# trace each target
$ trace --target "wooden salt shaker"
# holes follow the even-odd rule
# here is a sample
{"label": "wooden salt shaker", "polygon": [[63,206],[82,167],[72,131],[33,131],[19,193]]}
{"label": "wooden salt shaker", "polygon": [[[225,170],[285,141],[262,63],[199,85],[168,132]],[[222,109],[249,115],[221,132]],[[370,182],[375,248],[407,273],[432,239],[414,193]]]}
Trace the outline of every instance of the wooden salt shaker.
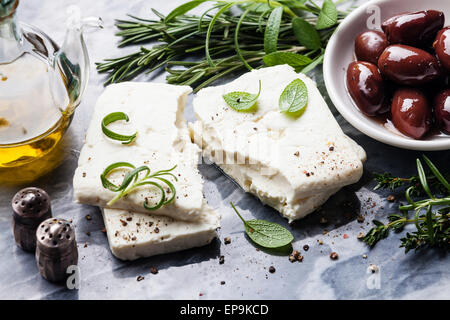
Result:
{"label": "wooden salt shaker", "polygon": [[71,223],[63,219],[57,218],[50,218],[41,223],[37,229],[36,234],[37,242],[36,255],[36,259],[39,271],[44,278],[53,282],[59,282],[65,280],[68,275],[66,272],[69,266],[73,265],[77,265],[78,259],[78,253],[74,229]]}
{"label": "wooden salt shaker", "polygon": [[16,244],[24,250],[34,252],[36,247],[36,230],[39,224],[52,216],[50,198],[44,190],[34,187],[30,187],[21,190],[13,197],[12,202],[13,216],[12,223],[14,236]]}

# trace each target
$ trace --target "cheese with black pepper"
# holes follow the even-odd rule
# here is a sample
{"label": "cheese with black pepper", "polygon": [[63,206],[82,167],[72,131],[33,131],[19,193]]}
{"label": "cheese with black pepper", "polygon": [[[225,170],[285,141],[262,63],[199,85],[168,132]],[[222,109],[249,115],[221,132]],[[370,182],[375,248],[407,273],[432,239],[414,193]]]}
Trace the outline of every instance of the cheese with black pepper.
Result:
{"label": "cheese with black pepper", "polygon": [[[194,124],[190,124],[191,137],[203,150],[203,155],[216,163],[246,191],[254,194],[263,202],[273,207],[291,221],[301,218],[316,209],[343,186],[358,182],[363,172],[363,162],[366,156],[363,149],[343,133],[316,86],[315,82],[303,74],[297,74],[290,66],[282,65],[252,71],[225,85],[201,89],[194,100],[194,109],[197,120]],[[294,118],[280,112],[278,100],[285,87],[295,79],[301,79],[306,85],[308,92],[308,103],[305,111],[299,118]],[[223,99],[224,94],[235,91],[257,92],[261,80],[261,93],[258,99],[256,112],[238,112],[230,108]]]}
{"label": "cheese with black pepper", "polygon": [[103,209],[102,211],[106,230],[111,251],[118,258],[122,260],[133,260],[144,257],[167,253],[175,252],[191,248],[203,246],[209,244],[216,236],[216,230],[220,225],[220,216],[217,212],[213,210],[203,200],[202,216],[200,220],[196,221],[177,221],[172,218],[163,216],[141,213],[135,213],[124,210],[110,209]]}
{"label": "cheese with black pepper", "polygon": [[[178,220],[199,221],[205,213],[203,199],[203,181],[197,168],[200,149],[191,142],[184,114],[184,109],[188,93],[192,91],[190,87],[164,84],[128,82],[110,85],[98,99],[79,159],[73,182],[75,200],[80,203],[115,209],[121,209],[148,214],[168,216]],[[116,162],[128,162],[137,167],[144,165],[148,166],[152,172],[169,169],[176,165],[172,173],[177,177],[177,181],[171,177],[166,177],[175,185],[176,197],[172,203],[150,212],[144,208],[144,201],[151,207],[160,199],[160,191],[152,185],[141,186],[109,207],[108,202],[118,194],[103,188],[100,177],[105,168]],[[125,145],[118,141],[108,138],[102,131],[101,124],[104,117],[113,112],[123,112],[129,116],[129,122],[115,121],[107,127],[114,132],[127,135],[137,132],[137,137],[133,143]],[[108,177],[114,184],[120,184],[129,168],[114,170]],[[170,197],[170,189],[166,187],[167,196]]]}

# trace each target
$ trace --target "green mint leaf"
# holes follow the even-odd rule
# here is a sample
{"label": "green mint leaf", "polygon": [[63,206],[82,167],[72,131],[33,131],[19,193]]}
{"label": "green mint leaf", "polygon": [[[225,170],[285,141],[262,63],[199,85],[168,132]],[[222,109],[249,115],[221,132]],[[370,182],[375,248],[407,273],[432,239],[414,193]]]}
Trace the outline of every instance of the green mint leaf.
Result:
{"label": "green mint leaf", "polygon": [[266,54],[272,53],[277,51],[277,44],[280,27],[283,11],[283,7],[279,6],[272,11],[268,19],[266,29],[265,27],[264,42],[264,50]]}
{"label": "green mint leaf", "polygon": [[304,82],[299,79],[295,79],[285,88],[281,95],[279,99],[279,105],[280,111],[296,117],[300,116],[305,111],[308,101],[308,93],[307,88]]}
{"label": "green mint leaf", "polygon": [[294,18],[292,21],[292,26],[295,36],[299,43],[307,48],[313,50],[321,48],[321,42],[320,37],[314,26],[305,20],[301,18]]}
{"label": "green mint leaf", "polygon": [[193,0],[188,2],[187,2],[179,6],[173,10],[166,16],[165,21],[166,22],[168,22],[173,19],[190,11],[204,2],[208,1],[210,0]]}
{"label": "green mint leaf", "polygon": [[266,66],[273,66],[278,65],[287,64],[293,67],[298,72],[307,65],[313,61],[309,57],[302,55],[290,52],[274,52],[264,56],[263,60]]}
{"label": "green mint leaf", "polygon": [[284,247],[290,244],[294,239],[293,235],[285,228],[278,224],[263,220],[244,220],[237,210],[231,201],[230,203],[232,207],[242,221],[243,221],[246,233],[252,241],[262,247],[271,249]]}
{"label": "green mint leaf", "polygon": [[247,92],[243,92],[237,91],[228,93],[222,96],[223,98],[228,105],[235,110],[241,112],[248,112],[253,110],[261,91],[261,81],[259,81],[259,90],[257,94],[252,94]]}
{"label": "green mint leaf", "polygon": [[263,220],[248,220],[245,224],[245,231],[252,241],[261,246],[267,248],[278,248],[283,247],[291,243],[294,239],[292,234],[285,228],[275,223]]}
{"label": "green mint leaf", "polygon": [[325,0],[323,4],[316,23],[316,28],[317,30],[321,30],[329,28],[333,26],[337,23],[338,13],[336,6],[331,0]]}

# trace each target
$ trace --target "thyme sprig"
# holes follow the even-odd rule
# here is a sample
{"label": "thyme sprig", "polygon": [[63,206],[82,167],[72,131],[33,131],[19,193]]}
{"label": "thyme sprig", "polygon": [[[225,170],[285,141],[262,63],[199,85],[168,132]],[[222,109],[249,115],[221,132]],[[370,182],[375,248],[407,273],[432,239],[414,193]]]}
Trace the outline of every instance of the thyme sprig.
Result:
{"label": "thyme sprig", "polygon": [[[149,74],[163,66],[168,72],[167,83],[194,86],[196,91],[229,74],[264,66],[263,57],[270,52],[290,52],[309,58],[310,62],[298,70],[307,73],[322,62],[325,46],[340,21],[346,16],[347,12],[338,11],[332,0],[326,0],[327,5],[321,7],[312,0],[280,0],[276,1],[258,0],[243,0],[199,1],[188,2],[176,8],[166,16],[153,9],[156,19],[146,19],[129,15],[130,19],[116,20],[116,27],[120,30],[115,34],[122,38],[119,47],[136,44],[159,42],[150,48],[142,46],[138,51],[122,57],[106,59],[96,65],[99,73],[109,73],[105,84],[129,80],[144,72]],[[199,15],[189,14],[190,11],[202,2],[210,2],[212,6]],[[312,39],[318,45],[311,46]],[[283,9],[280,17],[279,12]]]}
{"label": "thyme sprig", "polygon": [[[165,177],[169,176],[173,178],[177,181],[177,179],[175,175],[171,173],[176,167],[176,166],[166,170],[162,170],[152,173],[148,166],[141,166],[137,168],[133,165],[127,162],[119,162],[109,165],[100,176],[104,188],[117,193],[118,194],[106,204],[111,207],[116,201],[129,194],[139,187],[146,185],[150,185],[156,187],[160,193],[160,200],[153,206],[148,205],[147,198],[143,204],[144,208],[148,210],[156,210],[163,206],[168,204],[173,201],[176,195],[176,190],[172,182],[165,178]],[[112,171],[119,169],[120,168],[128,168],[133,169],[126,173],[122,181],[119,185],[114,184],[107,178]],[[171,195],[168,199],[166,196],[166,192],[164,188],[164,184],[169,188]]]}
{"label": "thyme sprig", "polygon": [[[401,178],[396,178],[389,174],[379,175],[377,180],[379,183],[376,188],[389,188],[394,189],[408,183],[409,187],[406,189],[405,196],[408,204],[399,206],[400,214],[392,214],[388,216],[388,223],[384,224],[377,220],[373,220],[375,227],[368,232],[362,240],[372,247],[379,241],[387,237],[390,229],[401,231],[406,224],[415,224],[416,230],[411,233],[407,232],[405,237],[401,239],[401,247],[405,248],[405,253],[411,250],[427,246],[432,247],[440,247],[448,250],[450,246],[450,184],[444,176],[431,161],[424,155],[424,161],[431,172],[428,176],[426,174],[420,159],[416,160],[418,175],[407,179]],[[443,197],[438,197],[432,193],[431,185],[442,192]],[[425,194],[428,198],[420,200],[414,200],[413,196],[418,194]]]}
{"label": "thyme sprig", "polygon": [[[374,178],[378,183],[374,188],[374,190],[383,189],[395,190],[396,189],[404,186],[407,187],[412,187],[411,193],[415,195],[419,196],[424,193],[420,183],[419,177],[417,175],[409,177],[410,178],[395,177],[390,173],[381,173],[383,174],[374,173]],[[430,188],[440,194],[445,193],[446,188],[438,181],[434,175],[428,175],[427,180]],[[450,179],[450,175],[446,173],[446,180]]]}

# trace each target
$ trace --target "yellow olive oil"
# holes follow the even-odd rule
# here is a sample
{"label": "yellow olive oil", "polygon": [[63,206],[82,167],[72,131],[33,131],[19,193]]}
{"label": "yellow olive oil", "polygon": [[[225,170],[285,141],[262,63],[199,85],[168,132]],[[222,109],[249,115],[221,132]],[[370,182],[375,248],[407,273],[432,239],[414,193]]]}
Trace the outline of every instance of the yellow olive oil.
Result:
{"label": "yellow olive oil", "polygon": [[30,54],[24,54],[15,61],[7,64],[0,64],[0,168],[16,168],[33,162],[41,158],[53,150],[60,141],[70,122],[71,116],[66,114],[60,106],[67,102],[67,92],[61,84],[56,83],[56,79],[49,71],[47,64]]}

